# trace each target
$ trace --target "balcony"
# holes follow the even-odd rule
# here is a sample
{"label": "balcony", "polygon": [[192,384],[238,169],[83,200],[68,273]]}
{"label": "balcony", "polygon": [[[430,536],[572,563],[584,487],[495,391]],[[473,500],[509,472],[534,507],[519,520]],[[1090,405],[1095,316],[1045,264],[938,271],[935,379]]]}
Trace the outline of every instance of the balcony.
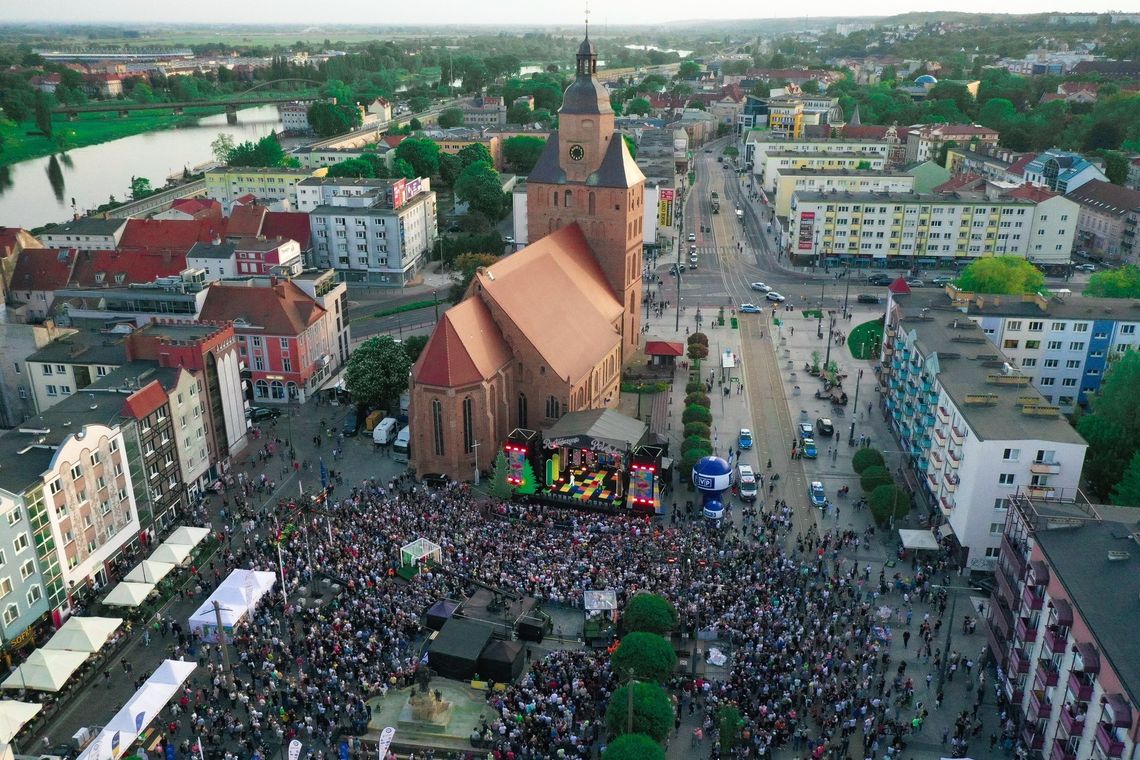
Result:
{"label": "balcony", "polygon": [[1066,741],[1059,739],[1055,739],[1053,743],[1053,747],[1048,760],[1076,760],[1076,753],[1070,752]]}
{"label": "balcony", "polygon": [[1044,647],[1043,656],[1046,652],[1049,654],[1060,654],[1065,652],[1068,635],[1068,631],[1063,629],[1058,630],[1056,626],[1047,626],[1044,635]]}
{"label": "balcony", "polygon": [[955,493],[960,483],[960,479],[956,474],[946,473],[944,477],[945,484],[947,492]]}
{"label": "balcony", "polygon": [[1029,707],[1029,712],[1030,720],[1035,722],[1040,718],[1048,718],[1054,706],[1045,699],[1045,694],[1043,690],[1036,689],[1030,692]]}
{"label": "balcony", "polygon": [[1029,669],[1029,660],[1024,650],[1020,648],[1014,648],[1011,653],[1010,662],[1010,673],[1027,673]]}
{"label": "balcony", "polygon": [[995,573],[997,580],[997,594],[998,598],[1007,602],[1012,606],[1016,603],[1017,596],[1016,591],[1018,584],[1016,579],[1011,576],[1004,563],[999,561],[998,571]]}
{"label": "balcony", "polygon": [[1029,724],[1024,727],[1021,736],[1022,740],[1026,746],[1031,750],[1040,750],[1043,746],[1044,742],[1044,738],[1042,733],[1038,731],[1037,726],[1033,724]]}
{"label": "balcony", "polygon": [[1042,610],[1044,599],[1044,592],[1033,586],[1027,585],[1024,590],[1021,597],[1021,607],[1031,610]]}
{"label": "balcony", "polygon": [[961,465],[961,455],[952,449],[947,449],[947,462],[951,468],[956,469]]}
{"label": "balcony", "polygon": [[1099,723],[1096,730],[1095,736],[1097,745],[1104,754],[1108,757],[1121,757],[1124,746],[1123,742],[1115,738],[1112,732],[1112,728],[1108,725],[1104,723]]}
{"label": "balcony", "polygon": [[1070,710],[1067,705],[1059,710],[1059,724],[1064,730],[1068,736],[1081,736],[1084,732],[1086,715],[1078,710]]}
{"label": "balcony", "polygon": [[940,423],[944,424],[948,424],[950,421],[950,417],[948,411],[942,405],[938,406],[936,411],[937,417]]}
{"label": "balcony", "polygon": [[1034,474],[1059,474],[1061,470],[1061,467],[1060,463],[1054,462],[1033,462],[1030,466],[1030,472]]}
{"label": "balcony", "polygon": [[1015,635],[1018,641],[1028,644],[1034,642],[1037,637],[1037,627],[1026,617],[1019,617],[1014,626]]}
{"label": "balcony", "polygon": [[955,501],[944,495],[939,498],[940,506],[945,516],[949,516],[955,506]]}
{"label": "balcony", "polygon": [[1051,660],[1039,660],[1035,675],[1035,688],[1042,689],[1056,686],[1059,681],[1059,671],[1058,667]]}
{"label": "balcony", "polygon": [[1025,489],[1031,498],[1046,499],[1051,499],[1056,497],[1056,491],[1054,488],[1046,486],[1029,486]]}
{"label": "balcony", "polygon": [[937,450],[933,450],[929,453],[929,457],[935,468],[941,470],[943,463],[943,458]]}
{"label": "balcony", "polygon": [[960,431],[957,426],[951,426],[951,431],[950,436],[953,443],[960,446],[964,441],[964,431]]}
{"label": "balcony", "polygon": [[1002,634],[1002,637],[1008,639],[1011,631],[1014,627],[1012,611],[1005,605],[999,602],[993,606],[994,613],[992,621],[993,626]]}
{"label": "balcony", "polygon": [[1025,555],[1025,548],[1020,542],[1014,543],[1007,534],[1003,534],[1001,544],[1001,556],[1009,558],[1015,577],[1019,578],[1024,572],[1027,562]]}
{"label": "balcony", "polygon": [[1094,687],[1091,678],[1076,672],[1071,672],[1067,683],[1068,689],[1075,699],[1082,701],[1086,701],[1091,699]]}

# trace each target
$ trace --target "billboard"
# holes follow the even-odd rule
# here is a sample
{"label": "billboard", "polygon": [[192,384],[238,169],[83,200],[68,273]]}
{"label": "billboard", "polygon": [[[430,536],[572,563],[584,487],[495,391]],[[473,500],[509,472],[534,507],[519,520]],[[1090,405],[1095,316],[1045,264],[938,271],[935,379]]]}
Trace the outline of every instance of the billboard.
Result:
{"label": "billboard", "polygon": [[404,194],[405,203],[409,201],[421,192],[422,188],[423,179],[418,177],[410,180],[406,180]]}
{"label": "billboard", "polygon": [[402,178],[392,183],[391,187],[392,199],[392,209],[400,208],[405,202],[406,198],[406,188],[407,180]]}
{"label": "billboard", "polygon": [[659,228],[667,228],[673,226],[673,208],[675,193],[674,189],[667,189],[663,188],[659,190],[658,213],[658,222]]}
{"label": "billboard", "polygon": [[798,237],[798,249],[802,251],[813,249],[813,241],[815,217],[814,212],[802,212],[800,215],[800,223]]}

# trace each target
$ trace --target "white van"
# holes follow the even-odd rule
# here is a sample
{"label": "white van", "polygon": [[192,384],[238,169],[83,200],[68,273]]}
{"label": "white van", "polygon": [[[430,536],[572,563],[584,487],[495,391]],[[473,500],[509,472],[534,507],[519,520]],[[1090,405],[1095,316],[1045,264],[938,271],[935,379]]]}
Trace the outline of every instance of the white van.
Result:
{"label": "white van", "polygon": [[373,430],[373,443],[379,446],[391,443],[396,433],[396,429],[397,419],[390,417],[382,419]]}
{"label": "white van", "polygon": [[738,490],[740,498],[744,501],[751,502],[756,501],[758,490],[758,485],[757,480],[751,466],[747,465],[738,465]]}
{"label": "white van", "polygon": [[393,460],[397,462],[407,462],[409,458],[410,444],[410,428],[406,426],[399,431],[393,444]]}

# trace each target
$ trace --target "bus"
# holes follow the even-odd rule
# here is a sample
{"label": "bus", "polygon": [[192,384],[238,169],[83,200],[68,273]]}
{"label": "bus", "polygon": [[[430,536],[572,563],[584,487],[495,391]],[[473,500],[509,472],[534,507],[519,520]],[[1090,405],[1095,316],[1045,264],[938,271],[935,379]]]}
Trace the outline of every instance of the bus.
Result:
{"label": "bus", "polygon": [[392,445],[392,452],[393,460],[400,463],[406,463],[409,461],[410,445],[410,430],[409,426],[405,426],[398,433],[395,440]]}
{"label": "bus", "polygon": [[716,214],[719,213],[719,209],[720,205],[719,196],[718,192],[712,191],[710,198],[711,202],[712,209],[712,213]]}

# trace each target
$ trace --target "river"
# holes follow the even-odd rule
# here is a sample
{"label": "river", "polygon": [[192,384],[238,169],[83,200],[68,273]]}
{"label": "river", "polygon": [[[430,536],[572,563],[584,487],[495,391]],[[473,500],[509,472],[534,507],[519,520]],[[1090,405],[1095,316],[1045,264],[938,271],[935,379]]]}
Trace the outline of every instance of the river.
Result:
{"label": "river", "polygon": [[280,127],[280,119],[275,105],[239,110],[237,125],[228,125],[224,114],[203,117],[195,123],[174,129],[158,130],[72,150],[55,160],[45,157],[22,161],[0,170],[7,173],[7,181],[0,181],[0,225],[31,229],[52,222],[63,222],[72,217],[72,201],[81,212],[104,204],[112,194],[121,201],[127,198],[132,176],[148,177],[154,187],[161,187],[171,173],[212,160],[210,144],[219,133],[229,134],[237,142],[257,139]]}

